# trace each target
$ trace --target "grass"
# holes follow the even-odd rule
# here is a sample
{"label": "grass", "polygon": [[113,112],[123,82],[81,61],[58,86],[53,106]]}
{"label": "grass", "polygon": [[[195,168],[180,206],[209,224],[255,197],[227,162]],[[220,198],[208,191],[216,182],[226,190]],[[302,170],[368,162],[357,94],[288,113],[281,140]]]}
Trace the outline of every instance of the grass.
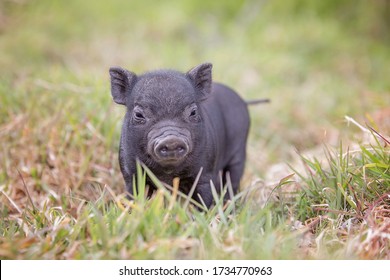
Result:
{"label": "grass", "polygon": [[326,149],[326,167],[317,160],[310,160],[302,158],[307,171],[306,175],[300,174],[301,182],[301,191],[295,209],[295,214],[299,221],[304,220],[310,224],[311,230],[319,235],[325,244],[321,245],[327,249],[334,247],[341,247],[343,251],[342,255],[350,257],[389,259],[389,232],[390,228],[389,219],[390,171],[390,160],[388,147],[389,141],[384,139],[388,148],[384,148],[377,140],[375,145],[361,146],[355,150],[343,151],[341,145],[338,151]]}
{"label": "grass", "polygon": [[[94,199],[83,199],[73,194],[59,194],[47,189],[46,199],[38,206],[31,195],[23,210],[7,195],[9,207],[3,207],[1,226],[1,257],[7,259],[150,259],[275,259],[348,258],[388,259],[390,251],[388,237],[390,228],[389,209],[390,180],[389,176],[390,160],[388,150],[379,145],[340,155],[327,154],[330,169],[324,170],[318,161],[304,160],[309,175],[293,182],[290,177],[280,181],[273,191],[283,197],[284,187],[293,183],[299,185],[292,197],[269,200],[263,208],[258,205],[254,190],[246,190],[237,195],[235,203],[223,205],[222,200],[216,196],[216,206],[208,211],[200,212],[190,204],[185,207],[185,197],[178,196],[176,187],[172,194],[162,186],[151,199],[146,199],[143,191],[135,195],[135,202],[131,203],[119,196],[107,185],[101,188],[97,185],[92,191]],[[146,181],[141,180],[139,188],[144,191]],[[145,179],[146,174],[141,168],[138,175]],[[6,213],[14,207],[18,210],[16,214]],[[3,196],[10,191],[2,189]]]}
{"label": "grass", "polygon": [[[387,4],[378,0],[371,6],[362,1],[329,1],[325,4],[313,4],[309,1],[227,1],[224,5],[210,4],[206,7],[195,1],[172,1],[169,6],[157,2],[86,1],[10,1],[0,2],[0,54],[0,84],[0,259],[390,259],[390,218],[389,214],[390,172],[389,138],[390,72],[390,53],[388,49]],[[137,194],[134,205],[123,199],[123,184],[117,160],[120,127],[123,110],[113,104],[109,91],[108,67],[118,64],[137,72],[164,67],[186,70],[203,61],[214,62],[214,78],[236,88],[245,99],[270,97],[272,104],[250,107],[252,125],[248,147],[248,162],[241,189],[234,202],[224,206],[216,195],[216,207],[200,213],[176,191],[177,185],[173,184],[173,193],[161,187],[150,200],[143,191]],[[140,169],[138,177],[153,176]]]}

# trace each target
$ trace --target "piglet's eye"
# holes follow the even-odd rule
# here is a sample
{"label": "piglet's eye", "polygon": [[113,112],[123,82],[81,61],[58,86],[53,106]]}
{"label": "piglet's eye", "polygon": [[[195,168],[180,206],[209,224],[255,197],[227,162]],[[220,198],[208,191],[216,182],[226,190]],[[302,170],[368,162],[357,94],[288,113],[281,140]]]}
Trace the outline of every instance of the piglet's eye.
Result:
{"label": "piglet's eye", "polygon": [[190,113],[190,117],[196,116],[197,114],[197,109],[195,108],[193,108]]}
{"label": "piglet's eye", "polygon": [[189,115],[191,117],[196,116],[198,113],[198,109],[197,105],[193,104],[189,109],[188,107]]}
{"label": "piglet's eye", "polygon": [[140,112],[135,112],[134,114],[135,118],[140,119],[144,119],[145,118],[143,114]]}
{"label": "piglet's eye", "polygon": [[200,120],[200,116],[198,111],[198,107],[195,105],[196,106],[191,107],[189,111],[189,114],[187,113],[189,117],[189,120],[192,122],[199,122]]}
{"label": "piglet's eye", "polygon": [[146,122],[146,118],[145,118],[143,110],[140,108],[135,108],[133,112],[133,117],[132,117],[134,125],[135,124],[142,124]]}

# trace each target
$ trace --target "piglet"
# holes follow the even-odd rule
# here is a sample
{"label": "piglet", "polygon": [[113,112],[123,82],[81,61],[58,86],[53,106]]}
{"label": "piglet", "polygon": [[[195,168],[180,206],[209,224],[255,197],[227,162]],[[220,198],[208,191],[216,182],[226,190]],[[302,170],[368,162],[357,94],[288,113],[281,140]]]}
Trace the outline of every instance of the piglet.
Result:
{"label": "piglet", "polygon": [[[171,70],[158,70],[139,75],[119,67],[112,67],[109,71],[111,78],[111,92],[114,102],[126,106],[126,110],[121,133],[119,155],[119,163],[129,197],[133,196],[133,176],[135,179],[137,159],[149,168],[160,181],[171,184],[174,177],[180,177],[180,189],[185,195],[189,193],[200,170],[203,170],[194,192],[192,198],[208,207],[212,206],[213,200],[210,181],[212,181],[219,192],[221,183],[225,184],[229,177],[234,195],[237,191],[244,169],[246,154],[246,144],[250,121],[246,102],[241,99],[237,93],[227,86],[212,81],[212,64],[204,63],[185,73]],[[148,178],[146,183],[153,188],[153,182]],[[226,192],[225,199],[229,198],[230,193]]]}

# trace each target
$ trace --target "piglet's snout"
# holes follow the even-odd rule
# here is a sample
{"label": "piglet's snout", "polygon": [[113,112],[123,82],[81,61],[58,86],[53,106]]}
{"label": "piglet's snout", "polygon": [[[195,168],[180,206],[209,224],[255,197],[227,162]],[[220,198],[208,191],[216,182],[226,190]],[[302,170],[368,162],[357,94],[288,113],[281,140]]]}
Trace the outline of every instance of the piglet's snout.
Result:
{"label": "piglet's snout", "polygon": [[156,143],[154,146],[154,154],[161,160],[179,160],[186,156],[189,150],[189,146],[184,139],[180,138],[176,136],[171,135],[166,137],[165,137],[159,141],[156,141]]}
{"label": "piglet's snout", "polygon": [[192,149],[191,134],[188,129],[169,125],[158,125],[148,133],[148,153],[158,162],[163,165],[166,164],[170,165],[173,164],[178,164],[190,153]]}

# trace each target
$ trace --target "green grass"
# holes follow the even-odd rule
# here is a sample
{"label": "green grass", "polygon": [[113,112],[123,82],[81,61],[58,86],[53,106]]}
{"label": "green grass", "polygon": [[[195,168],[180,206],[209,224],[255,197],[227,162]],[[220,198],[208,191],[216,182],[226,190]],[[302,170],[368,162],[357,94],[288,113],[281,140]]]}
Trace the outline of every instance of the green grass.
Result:
{"label": "green grass", "polygon": [[[154,1],[30,1],[7,1],[0,2],[0,231],[0,259],[363,259],[389,259],[390,208],[390,160],[389,149],[390,63],[388,18],[389,6],[385,1],[331,1],[314,3],[306,0],[282,1],[226,1],[222,4],[191,1],[171,1],[169,5]],[[214,63],[214,78],[238,90],[245,99],[270,97],[271,104],[250,107],[252,124],[248,146],[248,162],[241,189],[234,202],[224,206],[217,196],[216,207],[199,213],[180,193],[160,188],[151,199],[145,199],[143,180],[133,205],[123,198],[123,183],[117,160],[118,145],[123,108],[113,104],[109,90],[108,67],[120,65],[138,73],[157,68],[172,68],[184,71],[204,61]],[[147,175],[139,170],[140,179]]]}
{"label": "green grass", "polygon": [[[162,185],[151,199],[145,199],[144,172],[140,168],[140,193],[135,195],[135,201],[131,203],[119,196],[108,186],[101,188],[97,186],[92,191],[95,197],[87,200],[71,195],[59,195],[52,192],[41,205],[28,201],[26,207],[16,215],[9,214],[6,207],[2,209],[0,255],[6,259],[119,259],[289,259],[334,258],[387,258],[390,249],[387,235],[390,228],[388,207],[390,190],[389,178],[390,160],[388,151],[379,145],[368,148],[364,147],[359,151],[338,156],[328,154],[330,169],[324,170],[317,161],[304,160],[311,175],[296,181],[300,186],[294,197],[284,201],[271,199],[263,208],[257,204],[253,192],[245,191],[237,195],[234,203],[223,205],[223,200],[216,196],[216,206],[209,210],[201,212],[186,202],[187,197],[178,195],[177,191],[170,193]],[[291,178],[285,178],[273,190],[283,196],[284,187],[292,183]]]}

